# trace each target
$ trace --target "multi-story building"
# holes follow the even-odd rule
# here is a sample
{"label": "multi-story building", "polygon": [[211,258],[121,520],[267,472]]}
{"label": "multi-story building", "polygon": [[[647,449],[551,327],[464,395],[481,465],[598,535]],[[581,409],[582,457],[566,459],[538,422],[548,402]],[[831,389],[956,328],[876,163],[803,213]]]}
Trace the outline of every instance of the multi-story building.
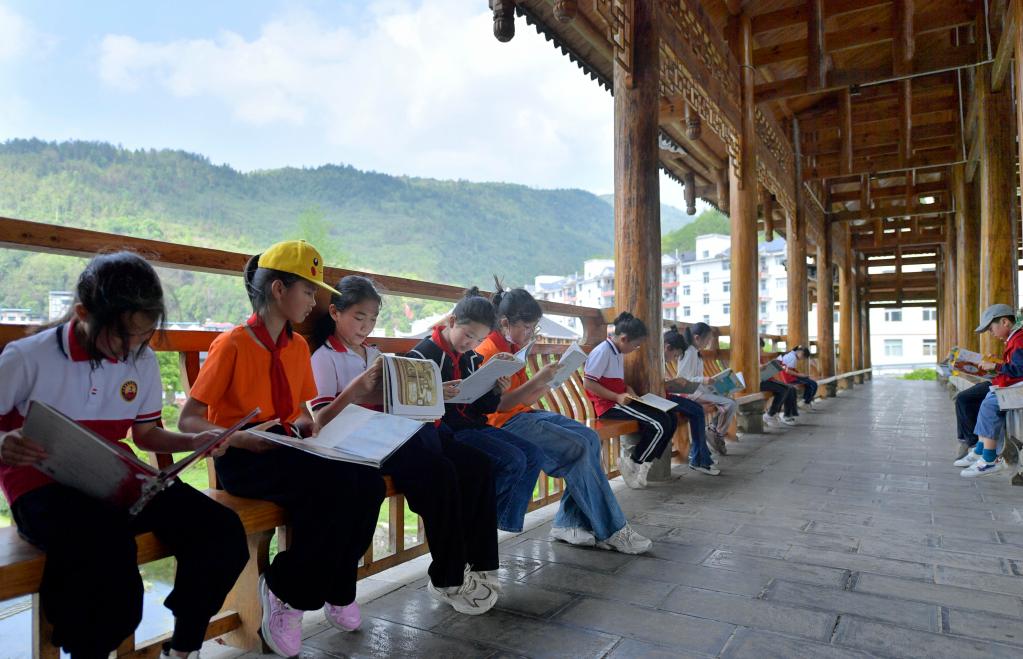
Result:
{"label": "multi-story building", "polygon": [[[694,251],[662,256],[662,308],[665,319],[689,323],[702,321],[715,326],[729,325],[730,319],[731,286],[730,257],[730,236],[718,234],[697,236]],[[922,364],[934,361],[936,350],[936,310],[924,308],[871,309],[871,356],[874,364]],[[600,308],[614,307],[614,262],[608,258],[585,261],[582,275],[537,277],[531,292],[539,299]],[[759,244],[759,283],[758,306],[759,332],[767,334],[788,334],[786,246],[783,239]],[[816,339],[816,321],[815,306],[811,305],[809,320],[810,339]],[[558,317],[558,321],[578,331],[582,330],[577,319]],[[838,336],[838,312],[834,336]]]}

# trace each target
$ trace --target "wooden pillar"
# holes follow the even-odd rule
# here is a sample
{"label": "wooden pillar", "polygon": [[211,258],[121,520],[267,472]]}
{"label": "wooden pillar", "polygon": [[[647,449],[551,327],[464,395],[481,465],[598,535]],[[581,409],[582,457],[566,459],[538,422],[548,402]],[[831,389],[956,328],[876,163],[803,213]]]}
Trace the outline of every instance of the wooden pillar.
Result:
{"label": "wooden pillar", "polygon": [[[852,262],[850,271],[852,288],[851,305],[849,312],[852,332],[851,351],[851,370],[855,371],[862,369],[862,355],[860,315],[860,270],[857,252],[850,251],[849,256]],[[855,376],[852,381],[856,384],[862,384],[863,380],[862,376]]]}
{"label": "wooden pillar", "polygon": [[[660,213],[658,165],[659,66],[658,39],[654,23],[654,0],[633,0],[633,34],[631,70],[626,70],[616,57],[613,74],[614,96],[615,283],[616,307],[619,311],[628,310],[646,323],[653,337],[625,359],[625,380],[640,394],[647,392],[663,393],[663,360],[660,333],[662,314],[661,310]],[[670,476],[670,453],[666,465],[658,464],[651,470],[651,477],[657,480]]]}
{"label": "wooden pillar", "polygon": [[[1008,89],[995,93],[990,92],[990,64],[977,68],[975,80],[975,93],[980,104],[977,130],[981,139],[979,172],[980,176],[980,310],[996,303],[1005,303],[1015,308],[1017,304],[1017,244],[1015,240],[1017,215],[1015,164],[1015,123],[1009,119],[1013,114],[1012,100]],[[998,353],[1001,349],[992,335],[984,333],[980,341],[981,352],[985,354]]]}
{"label": "wooden pillar", "polygon": [[[834,295],[832,277],[832,258],[833,238],[832,225],[826,225],[817,247],[817,292],[818,360],[821,378],[826,378],[835,375],[834,325]],[[836,388],[833,383],[825,386],[825,395],[832,398],[835,394]]]}
{"label": "wooden pillar", "polygon": [[958,323],[956,287],[956,274],[958,266],[958,255],[956,250],[955,217],[947,214],[945,224],[946,238],[945,242],[944,275],[944,293],[943,302],[945,306],[946,338],[944,351],[939,351],[937,356],[939,360],[944,358],[947,353],[956,343],[959,332]]}
{"label": "wooden pillar", "polygon": [[[838,373],[845,373],[853,370],[853,325],[852,321],[854,305],[854,288],[850,234],[848,223],[841,225],[840,234],[845,255],[839,267],[839,305],[840,309],[839,322],[839,356]],[[852,382],[848,380],[841,380],[838,388],[847,389],[852,387]]]}
{"label": "wooden pillar", "polygon": [[[1016,26],[1013,44],[1015,55],[1013,62],[1014,87],[1017,101],[1016,106],[1016,123],[1017,135],[1023,135],[1023,2],[1016,1],[1011,3],[1010,10],[1013,14],[1010,18]],[[1020,140],[1018,146],[1018,162],[1023,163],[1023,140]],[[1019,172],[1019,183],[1023,187],[1023,166]],[[1019,209],[1022,214],[1023,209]]]}
{"label": "wooden pillar", "polygon": [[802,181],[802,164],[800,126],[798,119],[793,118],[792,123],[793,144],[795,156],[796,210],[794,214],[786,214],[787,287],[788,297],[787,320],[789,346],[799,345],[809,347],[808,319],[808,306],[807,249],[805,204],[808,203]]}
{"label": "wooden pillar", "polygon": [[730,345],[731,355],[730,364],[733,370],[743,372],[746,380],[746,391],[751,393],[759,390],[759,379],[756,375],[759,370],[758,292],[757,212],[757,189],[755,135],[752,54],[752,30],[749,13],[742,13],[738,19],[738,61],[744,65],[741,69],[742,94],[740,143],[741,161],[741,173],[729,162],[731,245],[731,281],[730,298],[731,326]]}
{"label": "wooden pillar", "polygon": [[[859,313],[859,320],[861,327],[861,368],[866,369],[871,368],[870,347],[870,343],[871,339],[869,325],[869,318],[870,314],[869,303],[863,295],[858,311]],[[872,378],[869,372],[864,375],[864,379],[868,380]],[[866,293],[865,287],[862,291]]]}
{"label": "wooden pillar", "polygon": [[951,188],[955,209],[955,243],[956,261],[955,284],[957,327],[955,341],[956,345],[974,351],[979,350],[979,342],[974,330],[979,322],[979,269],[980,265],[979,244],[979,218],[970,201],[972,186],[967,186],[965,176],[965,164],[952,165],[951,174]]}

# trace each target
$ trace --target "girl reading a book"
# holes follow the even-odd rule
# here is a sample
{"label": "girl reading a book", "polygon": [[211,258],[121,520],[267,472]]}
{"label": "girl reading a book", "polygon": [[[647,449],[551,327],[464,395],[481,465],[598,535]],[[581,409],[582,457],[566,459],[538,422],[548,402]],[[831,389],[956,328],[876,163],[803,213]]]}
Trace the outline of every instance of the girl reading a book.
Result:
{"label": "girl reading a book", "polygon": [[[260,580],[259,589],[263,609],[262,634],[266,643],[281,657],[292,657],[301,652],[301,624],[304,611],[323,608],[327,622],[340,630],[355,630],[362,622],[355,596],[358,562],[371,543],[385,492],[384,480],[377,469],[327,459],[262,439],[243,430],[231,437],[228,450],[214,462],[220,484],[233,495],[272,501],[286,509],[291,538],[286,550],[278,553]],[[323,261],[315,248],[302,240],[278,243],[248,261],[243,274],[253,313],[246,323],[216,337],[182,411],[179,426],[194,431],[231,426],[257,405],[262,412],[257,422],[280,434],[298,437],[313,435],[318,430],[304,403],[317,395],[306,340],[291,326],[304,320],[314,307],[319,288],[337,293],[323,282]]]}
{"label": "girl reading a book", "polygon": [[[579,422],[554,412],[531,408],[548,392],[559,367],[552,362],[529,378],[524,369],[511,376],[511,384],[503,394],[497,412],[488,416],[488,423],[509,431],[539,447],[545,457],[540,468],[548,475],[565,479],[567,487],[551,531],[551,538],[572,544],[636,554],[648,551],[652,543],[628,524],[609,484],[602,465],[600,439],[594,431]],[[506,291],[497,281],[497,289],[491,301],[497,313],[498,325],[475,351],[488,360],[501,353],[515,353],[530,341],[542,316],[542,309],[529,292],[521,288]]]}
{"label": "girl reading a book", "polygon": [[771,404],[764,414],[763,419],[765,426],[772,426],[776,427],[780,425],[794,426],[798,415],[796,389],[780,380],[780,375],[777,371],[783,368],[777,359],[763,354],[765,342],[761,337],[759,344],[760,350],[759,357],[762,368],[761,378],[764,374],[763,367],[775,362],[778,367],[775,374],[762,379],[760,383],[760,390],[772,393]]}
{"label": "girl reading a book", "polygon": [[[493,607],[499,595],[496,574],[498,563],[494,481],[489,457],[475,448],[455,442],[443,427],[425,425],[382,464],[381,472],[392,477],[395,487],[404,494],[411,510],[422,517],[433,561],[429,568],[429,594],[464,614],[479,615]],[[312,364],[318,394],[311,402],[317,422],[325,426],[351,403],[380,409],[382,362],[379,349],[366,343],[375,326],[383,300],[371,281],[365,277],[350,275],[340,280],[326,313],[318,319],[314,330]]]}
{"label": "girl reading a book", "polygon": [[47,554],[40,590],[45,615],[53,627],[53,642],[74,657],[105,657],[131,635],[142,618],[143,583],[138,570],[135,535],[149,531],[170,548],[177,561],[174,587],[164,604],[175,614],[174,634],[164,648],[165,655],[197,657],[210,619],[218,610],[249,558],[244,530],[236,514],[188,485],[177,481],[156,495],[134,518],[118,503],[100,500],[52,480],[33,466],[48,457],[43,447],[19,431],[32,401],[48,404],[125,452],[131,450],[120,442],[130,433],[135,446],[143,450],[164,453],[194,450],[214,438],[215,433],[175,433],[160,426],[163,396],[159,365],[148,343],[166,317],[162,287],[153,266],[135,254],[124,252],[96,256],[88,263],[78,279],[72,308],[62,321],[8,345],[0,357],[0,483],[20,534]]}
{"label": "girl reading a book", "polygon": [[798,361],[810,358],[810,352],[808,348],[801,346],[796,346],[795,348],[785,353],[781,358],[783,369],[781,377],[785,383],[793,387],[804,385],[803,400],[805,407],[812,408],[818,388],[817,383],[806,374],[798,370]]}
{"label": "girl reading a book", "polygon": [[650,335],[644,322],[628,312],[622,312],[613,322],[614,328],[613,335],[607,338],[590,352],[584,367],[584,385],[587,394],[599,418],[637,421],[640,427],[640,441],[630,450],[623,445],[619,458],[619,468],[626,483],[630,488],[639,489],[647,486],[647,475],[654,460],[659,457],[670,443],[676,428],[674,415],[639,402],[635,393],[624,381],[624,355],[637,350]]}
{"label": "girl reading a book", "polygon": [[[695,392],[685,393],[669,393],[669,398],[680,402],[686,400],[702,405],[707,404],[713,405],[717,411],[715,422],[711,429],[710,438],[712,446],[722,455],[727,454],[725,438],[739,406],[733,398],[717,394],[710,386],[711,378],[704,376],[704,363],[700,352],[709,346],[714,336],[714,330],[706,323],[698,322],[681,331],[674,325],[663,335],[665,355],[667,359],[676,361],[676,377],[686,382],[699,384]],[[693,447],[696,443],[696,432],[691,432],[691,463],[706,464],[705,456],[695,455]],[[671,392],[673,385],[672,381],[668,381],[665,388]]]}
{"label": "girl reading a book", "polygon": [[[493,389],[474,402],[466,404],[447,404],[443,422],[452,432],[455,440],[480,450],[489,456],[494,470],[497,511],[497,527],[503,531],[522,532],[524,517],[538,478],[543,454],[537,446],[507,431],[489,425],[486,417],[497,410],[502,394],[510,384],[508,377],[501,377]],[[440,366],[442,379],[446,381],[459,381],[472,375],[482,366],[483,357],[473,351],[496,326],[496,314],[489,300],[479,295],[478,288],[473,287],[456,305],[450,315],[410,352],[409,356],[432,360]],[[515,360],[514,354],[500,353],[495,358]]]}

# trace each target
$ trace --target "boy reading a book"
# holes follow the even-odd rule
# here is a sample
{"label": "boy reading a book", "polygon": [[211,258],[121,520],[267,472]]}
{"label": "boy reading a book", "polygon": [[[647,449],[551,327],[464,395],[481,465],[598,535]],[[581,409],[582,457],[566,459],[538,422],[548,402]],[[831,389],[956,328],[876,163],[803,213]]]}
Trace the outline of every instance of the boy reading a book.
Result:
{"label": "boy reading a book", "polygon": [[[980,324],[975,330],[978,334],[987,331],[1006,343],[1003,355],[1003,363],[981,362],[980,368],[996,373],[991,387],[1006,387],[1023,381],[1023,336],[1013,308],[1005,304],[994,304],[983,312]],[[974,431],[978,438],[975,448],[953,464],[964,468],[960,475],[967,478],[991,475],[1007,469],[1004,460],[997,457],[996,448],[1004,426],[1005,412],[1000,410],[995,391],[989,390],[980,406]]]}

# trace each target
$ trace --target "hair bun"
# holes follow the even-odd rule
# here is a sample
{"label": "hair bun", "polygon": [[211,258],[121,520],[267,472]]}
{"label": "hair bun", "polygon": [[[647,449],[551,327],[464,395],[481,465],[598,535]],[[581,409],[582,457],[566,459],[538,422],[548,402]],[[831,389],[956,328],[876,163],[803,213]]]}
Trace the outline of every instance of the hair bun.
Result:
{"label": "hair bun", "polygon": [[627,311],[622,311],[611,323],[616,324],[635,318],[631,313]]}
{"label": "hair bun", "polygon": [[474,286],[465,291],[464,297],[476,297],[480,296],[480,291],[478,286]]}

